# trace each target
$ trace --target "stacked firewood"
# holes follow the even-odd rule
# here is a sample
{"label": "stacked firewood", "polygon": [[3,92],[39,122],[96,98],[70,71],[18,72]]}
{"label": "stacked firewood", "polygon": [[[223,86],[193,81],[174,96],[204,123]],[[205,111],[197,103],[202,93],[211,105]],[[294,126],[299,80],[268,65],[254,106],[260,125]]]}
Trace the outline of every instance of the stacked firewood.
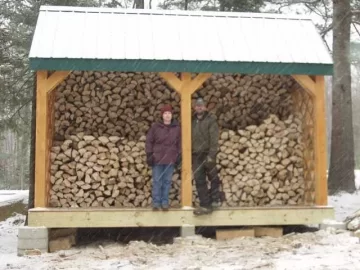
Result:
{"label": "stacked firewood", "polygon": [[[146,207],[151,205],[151,169],[146,165],[145,144],[145,135],[152,123],[158,119],[161,106],[166,103],[174,106],[174,117],[178,118],[180,111],[180,96],[166,84],[164,80],[154,73],[86,72],[74,72],[56,89],[55,110],[55,125],[53,146],[51,150],[51,179],[50,202],[53,207]],[[193,96],[193,100],[200,96],[208,103],[209,111],[217,117],[221,131],[219,142],[218,166],[226,199],[223,205],[234,206],[276,205],[283,204],[298,204],[302,202],[304,190],[303,167],[303,150],[301,118],[293,113],[291,93],[294,81],[289,77],[269,75],[246,76],[242,75],[214,74]],[[180,172],[176,170],[173,177],[173,184],[170,193],[171,206],[180,205]]]}
{"label": "stacked firewood", "polygon": [[[130,140],[137,140],[146,133],[153,122],[159,119],[160,108],[166,103],[172,105],[174,109],[174,117],[178,118],[180,110],[180,96],[166,84],[164,80],[154,73],[87,72],[73,72],[69,78],[58,87],[56,95],[55,110],[55,131],[56,137],[61,139],[80,132],[97,137],[102,136],[115,136],[124,137]],[[208,104],[209,111],[217,117],[220,127],[235,130],[259,124],[271,114],[277,115],[282,119],[288,116],[292,107],[291,91],[293,82],[290,77],[270,75],[259,75],[251,76],[215,74],[193,95],[193,99],[202,96]]]}
{"label": "stacked firewood", "polygon": [[[145,136],[140,137],[139,141],[133,141],[115,136],[101,136],[97,138],[93,136],[82,133],[75,135],[71,135],[69,139],[51,148],[51,176],[50,205],[56,207],[97,207],[101,206],[106,207],[114,206],[121,207],[145,207],[151,205],[151,169],[146,165],[145,144]],[[178,198],[180,181],[179,173],[173,175],[174,184],[171,192],[172,206],[178,206],[179,202]]]}
{"label": "stacked firewood", "polygon": [[300,118],[292,115],[284,121],[279,120],[275,115],[272,115],[259,126],[252,125],[236,132],[230,130],[222,131],[220,141],[220,152],[217,159],[226,199],[225,205],[231,206],[286,205],[295,205],[303,203],[303,197],[305,190],[305,185],[303,176],[304,168],[303,156],[304,146],[301,134],[302,127]]}

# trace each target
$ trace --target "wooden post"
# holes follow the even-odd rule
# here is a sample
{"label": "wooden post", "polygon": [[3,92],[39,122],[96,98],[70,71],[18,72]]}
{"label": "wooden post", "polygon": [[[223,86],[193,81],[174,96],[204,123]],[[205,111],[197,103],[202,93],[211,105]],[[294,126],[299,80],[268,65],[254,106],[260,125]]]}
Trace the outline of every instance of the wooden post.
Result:
{"label": "wooden post", "polygon": [[304,75],[291,75],[310,95],[314,104],[314,142],[315,164],[315,205],[327,205],[327,194],[328,192],[326,171],[327,169],[327,156],[326,152],[327,142],[326,138],[327,138],[326,133],[325,90],[324,76],[315,76],[315,82],[310,76]]}
{"label": "wooden post", "polygon": [[164,72],[159,75],[173,88],[178,92],[181,97],[181,114],[182,148],[182,161],[181,184],[181,200],[182,206],[192,206],[192,163],[191,140],[191,95],[212,75],[209,73],[203,73],[198,75],[191,81],[191,73],[181,73],[181,80],[173,73]]}
{"label": "wooden post", "polygon": [[315,191],[315,201],[316,205],[327,205],[327,196],[328,190],[326,169],[327,171],[327,137],[326,122],[325,85],[324,76],[316,76],[315,86],[316,90],[315,107],[315,155],[316,165],[315,172],[316,176]]}
{"label": "wooden post", "polygon": [[35,186],[34,207],[45,207],[47,206],[50,166],[50,150],[52,138],[50,130],[53,128],[49,126],[54,122],[51,119],[52,115],[50,105],[52,102],[49,97],[53,89],[62,81],[67,77],[70,71],[59,71],[54,73],[48,78],[48,71],[37,71],[37,87],[36,94],[37,92],[36,121],[36,128],[35,173]]}
{"label": "wooden post", "polygon": [[48,168],[47,165],[47,154],[46,150],[47,138],[47,130],[46,123],[48,112],[48,104],[46,88],[47,71],[37,71],[37,91],[36,122],[36,140],[35,163],[35,186],[34,207],[46,207],[47,198],[46,189],[46,172]]}

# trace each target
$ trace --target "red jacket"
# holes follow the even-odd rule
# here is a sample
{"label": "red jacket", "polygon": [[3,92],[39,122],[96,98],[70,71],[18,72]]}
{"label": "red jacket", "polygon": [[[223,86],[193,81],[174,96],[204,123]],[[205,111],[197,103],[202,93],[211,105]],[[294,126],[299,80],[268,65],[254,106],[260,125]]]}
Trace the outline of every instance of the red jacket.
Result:
{"label": "red jacket", "polygon": [[160,164],[172,164],[176,163],[177,159],[181,153],[181,130],[179,125],[174,119],[170,125],[166,125],[161,122],[157,122],[153,124],[147,134],[146,139],[146,152],[148,157],[151,156],[153,165]]}

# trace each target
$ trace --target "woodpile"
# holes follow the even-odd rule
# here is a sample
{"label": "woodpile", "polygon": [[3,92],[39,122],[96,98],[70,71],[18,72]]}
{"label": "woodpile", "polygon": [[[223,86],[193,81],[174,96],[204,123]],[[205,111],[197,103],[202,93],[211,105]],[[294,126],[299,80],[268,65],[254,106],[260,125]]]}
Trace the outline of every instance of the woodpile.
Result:
{"label": "woodpile", "polygon": [[[96,137],[103,136],[115,136],[124,137],[130,140],[137,140],[146,133],[153,122],[159,118],[159,110],[165,103],[173,105],[174,111],[174,117],[178,118],[180,110],[180,96],[166,84],[166,82],[155,73],[88,72],[73,72],[57,89],[55,107],[55,138],[62,140],[72,135],[82,132]],[[272,113],[282,119],[288,116],[292,107],[291,90],[294,83],[291,77],[274,75],[238,75],[214,74],[193,96],[193,100],[200,96],[208,102],[209,111],[218,117],[219,127],[234,130],[244,128],[249,125],[258,125]]]}
{"label": "woodpile", "polygon": [[[85,72],[74,72],[56,89],[55,104],[55,124],[53,146],[51,150],[51,207],[146,207],[151,205],[151,169],[146,165],[145,144],[145,135],[152,123],[158,119],[161,106],[166,103],[173,105],[175,118],[178,118],[180,111],[180,96],[155,73]],[[290,204],[298,204],[302,202],[304,190],[302,155],[304,148],[301,136],[301,122],[298,115],[294,115],[291,94],[294,82],[289,76],[261,75],[247,76],[236,74],[214,74],[193,96],[193,100],[200,96],[207,101],[210,112],[216,115],[221,131],[218,165],[227,201],[223,205],[236,206],[244,206]],[[180,171],[175,171],[170,196],[171,206],[178,206],[180,199]],[[196,198],[194,191],[194,203]]]}
{"label": "woodpile", "polygon": [[217,163],[220,170],[220,174],[226,199],[224,205],[233,206],[252,206],[275,205],[295,205],[303,203],[303,197],[305,190],[304,179],[303,174],[304,170],[303,157],[304,145],[301,134],[302,127],[300,118],[292,115],[284,121],[279,120],[277,116],[272,115],[259,126],[252,125],[236,132],[230,130],[222,131],[220,141],[220,152],[217,157]]}
{"label": "woodpile", "polygon": [[233,74],[229,75],[225,74],[215,74],[205,82],[203,88],[196,91],[194,98],[202,96],[207,103],[209,111],[217,117],[220,128],[235,130],[242,129],[250,125],[258,125],[272,114],[276,115],[281,119],[287,118],[292,111],[293,105],[291,94],[293,90],[294,81],[290,76],[268,75],[247,75]]}
{"label": "woodpile", "polygon": [[[145,145],[145,138],[143,135],[137,142],[115,136],[106,137],[102,136],[96,138],[90,135],[84,135],[84,133],[80,133],[76,135],[71,135],[69,139],[52,147],[51,152],[51,176],[50,205],[54,207],[108,207],[112,206],[121,207],[145,207],[151,205],[151,171],[146,164]],[[173,177],[173,185],[170,196],[172,206],[179,206],[178,192],[180,183],[179,173],[175,173]]]}
{"label": "woodpile", "polygon": [[56,93],[55,112],[55,138],[58,140],[63,140],[71,135],[83,132],[87,135],[91,135],[96,137],[103,136],[115,136],[124,137],[130,140],[138,140],[141,136],[145,135],[150,126],[159,116],[160,109],[165,102],[171,103],[174,108],[174,116],[178,117],[180,96],[166,85],[164,81],[154,73],[131,73],[109,72],[73,72],[68,79],[59,86]]}

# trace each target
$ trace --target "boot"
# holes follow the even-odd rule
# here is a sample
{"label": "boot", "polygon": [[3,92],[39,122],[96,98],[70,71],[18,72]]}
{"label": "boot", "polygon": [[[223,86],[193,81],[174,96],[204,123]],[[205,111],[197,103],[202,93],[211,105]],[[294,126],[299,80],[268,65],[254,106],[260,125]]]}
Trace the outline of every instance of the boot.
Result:
{"label": "boot", "polygon": [[210,207],[199,207],[195,209],[193,213],[197,216],[211,214],[212,212],[212,208]]}
{"label": "boot", "polygon": [[219,201],[213,201],[211,205],[213,209],[216,209],[220,207],[221,206],[221,202]]}

